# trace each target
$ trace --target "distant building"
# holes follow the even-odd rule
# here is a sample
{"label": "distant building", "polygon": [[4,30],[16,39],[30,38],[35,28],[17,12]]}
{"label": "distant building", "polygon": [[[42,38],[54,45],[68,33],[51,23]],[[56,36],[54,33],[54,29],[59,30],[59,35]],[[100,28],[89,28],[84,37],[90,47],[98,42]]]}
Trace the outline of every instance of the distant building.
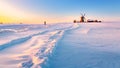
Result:
{"label": "distant building", "polygon": [[87,22],[102,22],[97,20],[92,20],[88,19]]}
{"label": "distant building", "polygon": [[80,18],[80,22],[85,22],[85,17],[82,15]]}
{"label": "distant building", "polygon": [[3,24],[1,21],[0,24]]}
{"label": "distant building", "polygon": [[72,22],[77,23],[77,21],[75,20]]}
{"label": "distant building", "polygon": [[21,21],[20,24],[23,24]]}
{"label": "distant building", "polygon": [[91,22],[101,22],[103,21],[93,20],[89,20],[91,19],[86,20],[85,15],[86,14],[82,15],[84,14],[81,14],[80,21],[75,20],[72,22],[76,23],[80,23]]}
{"label": "distant building", "polygon": [[46,21],[44,21],[44,25],[47,25]]}

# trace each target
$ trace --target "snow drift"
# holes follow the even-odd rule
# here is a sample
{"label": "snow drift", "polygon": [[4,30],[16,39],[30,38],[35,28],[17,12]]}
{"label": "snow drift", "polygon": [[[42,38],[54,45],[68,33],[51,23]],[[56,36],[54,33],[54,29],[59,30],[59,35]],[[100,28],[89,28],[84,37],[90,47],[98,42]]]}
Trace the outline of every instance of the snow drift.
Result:
{"label": "snow drift", "polygon": [[118,68],[120,67],[119,63],[120,57],[119,59],[120,53],[119,55],[120,42],[119,44],[120,38],[119,40],[120,34],[120,26],[119,28],[120,23],[62,23],[60,24],[51,24],[46,26],[42,25],[26,25],[22,24],[20,25],[0,25],[0,68],[96,68],[94,67],[101,68]]}

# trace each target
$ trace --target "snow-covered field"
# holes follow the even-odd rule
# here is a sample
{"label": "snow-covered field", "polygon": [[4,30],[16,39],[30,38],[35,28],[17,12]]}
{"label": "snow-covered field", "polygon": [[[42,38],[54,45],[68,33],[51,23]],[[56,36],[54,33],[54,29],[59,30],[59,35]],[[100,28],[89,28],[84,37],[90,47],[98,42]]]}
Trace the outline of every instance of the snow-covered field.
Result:
{"label": "snow-covered field", "polygon": [[59,24],[50,24],[45,26],[43,25],[23,25],[25,24],[17,25],[0,25],[0,68],[120,68],[120,23],[75,23],[77,24],[69,23],[63,23]]}

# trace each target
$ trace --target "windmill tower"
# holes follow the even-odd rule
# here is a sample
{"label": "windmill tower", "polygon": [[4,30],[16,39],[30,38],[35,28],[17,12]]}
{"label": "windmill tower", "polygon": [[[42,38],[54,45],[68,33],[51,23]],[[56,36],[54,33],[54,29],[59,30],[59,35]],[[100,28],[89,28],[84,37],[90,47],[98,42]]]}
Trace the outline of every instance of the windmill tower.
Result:
{"label": "windmill tower", "polygon": [[81,14],[80,21],[81,22],[85,22],[85,14]]}

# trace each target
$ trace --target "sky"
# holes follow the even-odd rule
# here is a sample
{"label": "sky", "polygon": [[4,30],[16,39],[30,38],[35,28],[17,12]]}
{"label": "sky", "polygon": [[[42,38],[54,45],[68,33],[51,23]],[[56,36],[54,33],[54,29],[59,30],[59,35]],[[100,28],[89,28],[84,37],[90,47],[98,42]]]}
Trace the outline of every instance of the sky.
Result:
{"label": "sky", "polygon": [[85,13],[86,15],[86,19],[96,19],[104,21],[120,21],[120,0],[0,0],[0,22],[9,23],[18,23],[23,22],[21,23],[35,24],[43,23],[45,21],[50,23],[67,22],[72,22],[74,19],[79,20],[80,16]]}

